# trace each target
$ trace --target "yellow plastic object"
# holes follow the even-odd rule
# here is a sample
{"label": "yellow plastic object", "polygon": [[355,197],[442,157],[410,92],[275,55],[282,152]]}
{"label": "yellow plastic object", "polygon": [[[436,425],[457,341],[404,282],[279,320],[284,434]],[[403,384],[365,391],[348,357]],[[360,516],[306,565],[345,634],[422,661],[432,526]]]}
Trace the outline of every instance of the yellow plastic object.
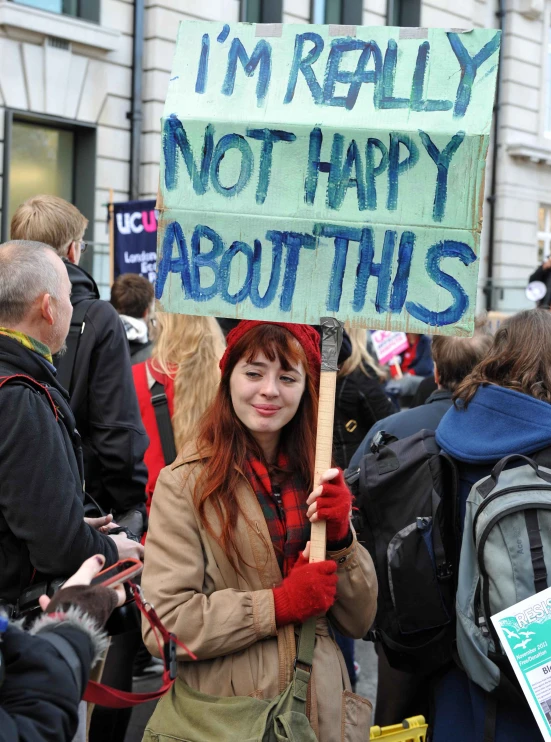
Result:
{"label": "yellow plastic object", "polygon": [[371,727],[370,734],[370,740],[376,740],[381,739],[387,742],[425,742],[428,727],[423,716],[414,716],[406,719],[400,724],[383,727],[375,726]]}

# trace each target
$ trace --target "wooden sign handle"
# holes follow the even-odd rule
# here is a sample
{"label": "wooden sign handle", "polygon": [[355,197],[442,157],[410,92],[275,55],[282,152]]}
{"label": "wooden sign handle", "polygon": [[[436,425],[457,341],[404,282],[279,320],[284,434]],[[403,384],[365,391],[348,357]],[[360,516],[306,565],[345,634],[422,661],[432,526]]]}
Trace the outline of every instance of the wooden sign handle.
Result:
{"label": "wooden sign handle", "polygon": [[[321,371],[319,401],[315,461],[315,473],[314,482],[317,487],[322,474],[331,467],[332,456],[334,412],[336,387],[336,371]],[[317,521],[311,526],[310,562],[318,562],[326,559],[326,521]]]}

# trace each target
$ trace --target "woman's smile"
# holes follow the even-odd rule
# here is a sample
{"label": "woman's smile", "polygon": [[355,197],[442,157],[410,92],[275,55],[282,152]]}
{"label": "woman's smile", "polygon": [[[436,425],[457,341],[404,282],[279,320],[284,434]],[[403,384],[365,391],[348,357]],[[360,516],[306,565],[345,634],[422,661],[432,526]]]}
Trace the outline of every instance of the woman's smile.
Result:
{"label": "woman's smile", "polygon": [[274,405],[266,404],[253,404],[254,409],[263,417],[270,417],[275,415],[282,407]]}

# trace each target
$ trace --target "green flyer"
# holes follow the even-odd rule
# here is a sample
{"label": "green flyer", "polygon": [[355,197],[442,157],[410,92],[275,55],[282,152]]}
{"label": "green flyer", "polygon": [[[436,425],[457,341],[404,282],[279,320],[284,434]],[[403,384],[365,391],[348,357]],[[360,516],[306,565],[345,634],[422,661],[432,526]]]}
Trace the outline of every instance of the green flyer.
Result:
{"label": "green flyer", "polygon": [[551,587],[528,598],[493,616],[492,621],[497,631],[503,647],[511,663],[545,741],[551,742]]}

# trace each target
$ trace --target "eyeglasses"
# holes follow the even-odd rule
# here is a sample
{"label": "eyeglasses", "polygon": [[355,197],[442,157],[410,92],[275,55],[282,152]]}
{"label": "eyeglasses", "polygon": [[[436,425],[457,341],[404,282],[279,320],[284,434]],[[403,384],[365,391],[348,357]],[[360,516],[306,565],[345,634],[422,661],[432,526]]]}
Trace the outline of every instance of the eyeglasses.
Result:
{"label": "eyeglasses", "polygon": [[85,241],[81,240],[82,241],[78,241],[78,243],[80,246],[81,253],[87,252],[86,251],[89,245],[89,243]]}

